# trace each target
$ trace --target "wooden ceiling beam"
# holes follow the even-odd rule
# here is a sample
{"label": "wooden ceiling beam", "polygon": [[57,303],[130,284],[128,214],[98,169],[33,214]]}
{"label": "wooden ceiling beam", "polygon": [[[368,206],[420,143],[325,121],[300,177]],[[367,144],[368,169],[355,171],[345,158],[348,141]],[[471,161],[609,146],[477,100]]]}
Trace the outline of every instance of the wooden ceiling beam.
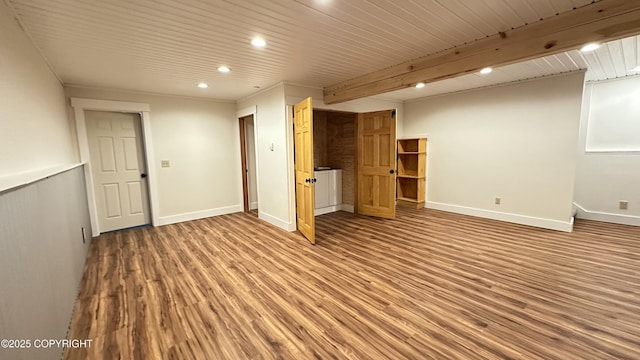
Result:
{"label": "wooden ceiling beam", "polygon": [[601,0],[601,1],[518,28],[500,33],[480,40],[357,77],[325,88],[324,93],[324,102],[328,105],[411,87],[420,82],[428,83],[476,72],[485,67],[497,67],[577,49],[587,43],[611,41],[640,33],[640,1],[618,0]]}

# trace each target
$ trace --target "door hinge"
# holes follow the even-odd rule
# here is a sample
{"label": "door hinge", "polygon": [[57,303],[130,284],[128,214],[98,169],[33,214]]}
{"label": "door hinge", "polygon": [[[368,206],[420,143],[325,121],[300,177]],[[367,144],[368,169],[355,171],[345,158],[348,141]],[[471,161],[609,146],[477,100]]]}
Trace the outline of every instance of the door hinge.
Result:
{"label": "door hinge", "polygon": [[392,110],[391,115],[393,117],[397,116],[396,115],[396,110]]}

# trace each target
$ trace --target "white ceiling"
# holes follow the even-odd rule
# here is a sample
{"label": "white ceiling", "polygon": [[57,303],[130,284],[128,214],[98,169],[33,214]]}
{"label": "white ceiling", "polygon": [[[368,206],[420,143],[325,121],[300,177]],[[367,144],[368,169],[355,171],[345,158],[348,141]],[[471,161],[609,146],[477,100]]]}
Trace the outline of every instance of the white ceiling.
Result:
{"label": "white ceiling", "polygon": [[[305,85],[322,87],[517,27],[589,4],[591,0],[236,0],[184,0],[179,2],[166,0],[5,0],[13,9],[21,23],[52,67],[65,84],[236,100],[259,90],[255,86],[266,87],[284,80]],[[628,70],[640,64],[640,37],[610,43],[592,54],[584,55],[576,51],[499,68],[489,75],[468,75],[431,84],[421,90],[407,89],[383,95],[384,97],[403,100],[588,68],[588,80],[626,76]],[[256,35],[264,37],[269,45],[263,49],[253,48],[249,42]],[[216,68],[221,65],[229,66],[233,71],[228,74],[217,73]],[[195,84],[202,81],[209,83],[209,89],[198,89]]]}

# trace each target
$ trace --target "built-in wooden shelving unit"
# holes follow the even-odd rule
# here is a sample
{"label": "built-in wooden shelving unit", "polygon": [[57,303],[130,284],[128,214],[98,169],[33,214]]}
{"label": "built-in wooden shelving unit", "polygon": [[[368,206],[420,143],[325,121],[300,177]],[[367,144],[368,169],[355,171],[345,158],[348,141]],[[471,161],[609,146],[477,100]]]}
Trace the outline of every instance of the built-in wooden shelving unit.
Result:
{"label": "built-in wooden shelving unit", "polygon": [[398,156],[397,187],[397,205],[418,208],[424,207],[425,199],[426,173],[427,138],[414,138],[412,139],[402,139],[398,140]]}

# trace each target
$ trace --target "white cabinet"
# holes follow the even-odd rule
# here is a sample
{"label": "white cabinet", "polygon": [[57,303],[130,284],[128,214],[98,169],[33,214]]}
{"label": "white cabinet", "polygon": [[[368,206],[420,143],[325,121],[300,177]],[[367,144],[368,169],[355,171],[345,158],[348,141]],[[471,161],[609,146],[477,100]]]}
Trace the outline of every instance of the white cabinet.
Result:
{"label": "white cabinet", "polygon": [[340,210],[342,202],[342,169],[333,169],[329,170],[314,171],[314,178],[316,179],[315,188],[315,215],[320,215]]}
{"label": "white cabinet", "polygon": [[315,209],[325,208],[329,206],[329,170],[323,171],[314,171],[314,178],[316,179],[315,188]]}

